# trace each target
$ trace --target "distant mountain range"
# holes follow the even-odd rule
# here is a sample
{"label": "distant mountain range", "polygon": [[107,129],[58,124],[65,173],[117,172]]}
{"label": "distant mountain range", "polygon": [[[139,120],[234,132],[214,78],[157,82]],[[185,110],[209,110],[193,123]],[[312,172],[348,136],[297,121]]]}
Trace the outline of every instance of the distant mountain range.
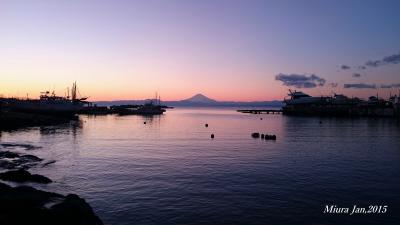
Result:
{"label": "distant mountain range", "polygon": [[[162,106],[163,105],[175,107],[205,107],[209,106],[230,107],[280,107],[283,105],[282,101],[276,101],[278,100],[270,101],[256,101],[250,102],[228,101],[219,101],[209,98],[202,94],[197,94],[190,98],[178,101],[161,101]],[[145,100],[126,100],[104,101],[100,101],[94,103],[99,106],[123,105],[139,105],[152,100],[155,101],[154,99],[147,99]]]}

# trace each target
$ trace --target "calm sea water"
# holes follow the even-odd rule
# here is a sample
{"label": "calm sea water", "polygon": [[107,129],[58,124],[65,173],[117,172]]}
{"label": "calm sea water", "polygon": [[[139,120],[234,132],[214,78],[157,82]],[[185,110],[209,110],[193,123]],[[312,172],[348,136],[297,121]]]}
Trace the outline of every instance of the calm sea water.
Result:
{"label": "calm sea water", "polygon": [[[34,168],[32,172],[45,175],[56,181],[49,185],[35,186],[42,189],[62,193],[76,193],[85,198],[107,225],[144,224],[334,224],[397,224],[400,218],[400,125],[396,121],[384,119],[350,119],[287,117],[280,115],[253,115],[237,113],[234,109],[174,109],[161,116],[154,117],[130,116],[81,116],[81,123],[62,126],[35,128],[1,133],[1,143],[27,143],[43,147],[29,152],[49,160],[56,160],[56,164]],[[384,214],[352,215],[328,215],[323,213],[326,204],[341,207],[388,205],[388,212]],[[252,132],[276,134],[278,139],[274,142],[250,138]],[[215,139],[209,138],[213,132]]]}

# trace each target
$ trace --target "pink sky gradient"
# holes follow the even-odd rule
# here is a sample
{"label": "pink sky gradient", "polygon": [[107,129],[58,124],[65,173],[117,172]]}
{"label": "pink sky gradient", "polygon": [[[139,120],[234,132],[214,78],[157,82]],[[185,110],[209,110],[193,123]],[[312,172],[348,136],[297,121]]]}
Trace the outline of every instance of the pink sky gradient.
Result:
{"label": "pink sky gradient", "polygon": [[[90,100],[145,99],[153,97],[156,92],[160,93],[163,100],[181,100],[200,93],[217,100],[242,101],[282,100],[290,89],[299,88],[285,86],[274,78],[278,74],[314,74],[325,79],[327,84],[333,82],[338,83],[337,89],[327,86],[301,90],[313,95],[330,95],[334,92],[363,98],[377,94],[386,97],[391,93],[398,93],[398,89],[343,89],[345,83],[362,83],[385,84],[400,83],[400,63],[368,68],[362,71],[356,68],[369,60],[377,60],[400,52],[400,17],[397,11],[399,5],[396,1],[381,5],[378,1],[355,2],[328,2],[323,4],[316,1],[293,2],[279,1],[182,1],[178,0],[164,1],[66,1],[62,2],[44,1],[18,1],[2,1],[0,11],[0,92],[2,96],[37,97],[41,91],[54,89],[58,95],[64,95],[66,88],[76,81],[82,95],[90,96]],[[342,64],[351,65],[351,70],[340,70]],[[351,76],[356,72],[362,74],[358,79]]]}

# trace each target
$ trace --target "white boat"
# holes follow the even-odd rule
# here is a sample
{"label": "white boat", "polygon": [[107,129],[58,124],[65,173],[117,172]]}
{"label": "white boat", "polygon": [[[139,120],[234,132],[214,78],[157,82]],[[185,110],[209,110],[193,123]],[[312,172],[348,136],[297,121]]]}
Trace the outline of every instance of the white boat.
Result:
{"label": "white boat", "polygon": [[313,97],[309,95],[299,91],[294,90],[296,91],[289,90],[289,92],[288,96],[290,96],[290,99],[284,99],[284,103],[287,105],[304,105],[321,103],[324,102],[326,102],[330,99],[327,97]]}

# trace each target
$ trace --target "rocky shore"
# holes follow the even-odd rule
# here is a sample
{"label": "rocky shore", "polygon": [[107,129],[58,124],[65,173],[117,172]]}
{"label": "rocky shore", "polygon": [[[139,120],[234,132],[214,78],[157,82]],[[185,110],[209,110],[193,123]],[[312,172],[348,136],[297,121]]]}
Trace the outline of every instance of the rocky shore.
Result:
{"label": "rocky shore", "polygon": [[37,174],[31,174],[28,170],[33,167],[42,166],[46,166],[55,162],[54,160],[47,161],[31,154],[19,153],[10,151],[17,147],[26,151],[36,149],[39,147],[24,144],[6,143],[0,143],[0,224],[9,225],[55,225],[101,225],[103,224],[99,217],[95,214],[90,206],[85,200],[74,194],[63,195],[55,193],[39,190],[26,185],[32,183],[49,184],[52,180],[44,176]]}
{"label": "rocky shore", "polygon": [[103,225],[102,221],[96,216],[90,206],[86,202],[85,200],[73,194],[65,196],[55,193],[42,191],[31,187],[25,186],[12,187],[0,182],[0,224],[15,225],[52,225],[56,224],[61,225]]}

